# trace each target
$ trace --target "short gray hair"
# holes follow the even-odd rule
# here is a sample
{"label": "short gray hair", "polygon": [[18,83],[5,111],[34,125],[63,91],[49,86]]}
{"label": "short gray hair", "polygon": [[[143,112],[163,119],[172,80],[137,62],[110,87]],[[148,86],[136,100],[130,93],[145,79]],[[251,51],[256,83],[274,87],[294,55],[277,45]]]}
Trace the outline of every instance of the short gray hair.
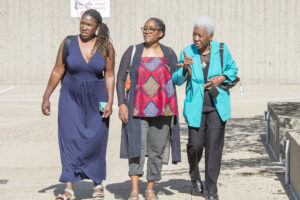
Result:
{"label": "short gray hair", "polygon": [[214,21],[210,16],[206,15],[203,15],[199,16],[196,20],[194,24],[194,27],[206,27],[208,32],[208,34],[214,34],[215,28],[215,23]]}

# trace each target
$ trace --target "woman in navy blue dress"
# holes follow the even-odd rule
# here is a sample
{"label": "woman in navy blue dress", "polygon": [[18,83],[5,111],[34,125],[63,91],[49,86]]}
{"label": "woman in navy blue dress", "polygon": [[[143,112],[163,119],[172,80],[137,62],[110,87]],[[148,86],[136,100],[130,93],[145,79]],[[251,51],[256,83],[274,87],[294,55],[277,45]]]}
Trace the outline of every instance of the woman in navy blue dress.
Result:
{"label": "woman in navy blue dress", "polygon": [[[61,157],[62,171],[59,181],[66,183],[66,188],[63,195],[58,195],[55,199],[75,199],[73,188],[73,183],[85,179],[92,179],[95,185],[93,195],[94,199],[100,199],[104,197],[102,182],[106,177],[106,163],[105,159],[108,136],[109,117],[112,113],[112,109],[114,88],[114,48],[110,42],[109,31],[106,25],[102,21],[101,15],[96,10],[90,9],[82,15],[80,23],[80,34],[73,37],[68,50],[65,65],[63,63],[63,48],[66,40],[61,43],[58,53],[56,63],[53,69],[43,98],[42,109],[43,114],[50,115],[50,96],[57,85],[61,80],[62,86],[59,101],[58,123],[59,131],[59,145]],[[99,110],[99,104],[107,103],[102,111]]]}

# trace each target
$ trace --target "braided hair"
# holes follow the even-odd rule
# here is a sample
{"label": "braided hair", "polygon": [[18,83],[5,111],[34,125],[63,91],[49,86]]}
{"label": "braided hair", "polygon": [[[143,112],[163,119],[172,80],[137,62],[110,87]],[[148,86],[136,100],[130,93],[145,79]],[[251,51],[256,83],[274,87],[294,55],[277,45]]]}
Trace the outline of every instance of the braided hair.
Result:
{"label": "braided hair", "polygon": [[93,9],[89,9],[84,12],[82,16],[88,15],[96,19],[98,25],[100,25],[100,28],[97,34],[96,35],[96,41],[93,51],[96,49],[100,54],[104,58],[106,59],[109,55],[110,36],[110,33],[108,28],[106,24],[102,22],[102,18],[100,13],[97,10]]}

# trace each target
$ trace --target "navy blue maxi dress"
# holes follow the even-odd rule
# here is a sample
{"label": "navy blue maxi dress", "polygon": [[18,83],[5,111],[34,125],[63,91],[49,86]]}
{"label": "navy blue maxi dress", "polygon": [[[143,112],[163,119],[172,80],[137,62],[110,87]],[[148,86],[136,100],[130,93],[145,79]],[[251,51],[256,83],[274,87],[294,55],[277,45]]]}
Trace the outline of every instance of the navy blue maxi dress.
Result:
{"label": "navy blue maxi dress", "polygon": [[84,59],[80,50],[77,35],[73,40],[70,46],[68,55],[66,60],[67,64],[66,74],[63,79],[59,101],[58,123],[59,131],[59,144],[62,166],[62,173],[59,180],[62,182],[76,182],[86,178],[91,179],[97,184],[101,184],[106,177],[106,151],[108,136],[109,119],[102,118],[102,114],[99,110],[99,102],[103,101],[107,102],[107,94],[105,80],[103,76],[103,72],[105,68],[106,62],[97,51],[87,64]]}

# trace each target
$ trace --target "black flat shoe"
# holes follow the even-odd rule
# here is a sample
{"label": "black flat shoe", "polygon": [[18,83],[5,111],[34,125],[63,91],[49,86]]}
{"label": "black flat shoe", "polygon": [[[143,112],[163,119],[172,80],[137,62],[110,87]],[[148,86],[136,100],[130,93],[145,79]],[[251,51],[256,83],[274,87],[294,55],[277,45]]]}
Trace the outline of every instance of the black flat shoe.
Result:
{"label": "black flat shoe", "polygon": [[206,199],[209,200],[219,200],[217,192],[208,192]]}
{"label": "black flat shoe", "polygon": [[192,181],[192,194],[194,195],[198,195],[196,196],[201,195],[204,193],[204,190],[202,182],[199,180],[195,180],[197,181]]}

